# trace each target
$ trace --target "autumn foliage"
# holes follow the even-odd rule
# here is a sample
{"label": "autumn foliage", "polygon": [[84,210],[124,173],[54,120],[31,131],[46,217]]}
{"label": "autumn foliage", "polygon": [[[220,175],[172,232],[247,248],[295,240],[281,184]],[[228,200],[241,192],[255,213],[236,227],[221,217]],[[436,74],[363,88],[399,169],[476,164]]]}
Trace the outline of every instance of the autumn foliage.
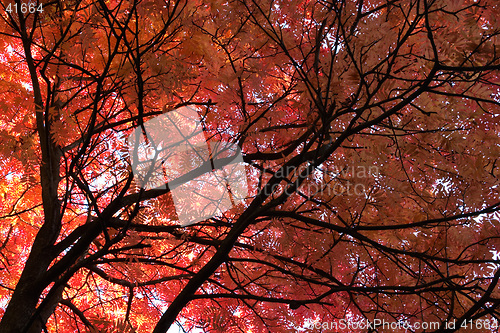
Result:
{"label": "autumn foliage", "polygon": [[[228,1],[112,0],[42,0],[43,12],[21,13],[22,0],[1,0],[0,13],[0,332],[165,332],[176,325],[193,332],[314,332],[313,323],[383,319],[389,322],[439,322],[442,333],[448,321],[495,320],[500,316],[500,255],[499,135],[500,5],[497,0],[326,0],[306,1],[232,0]],[[186,105],[198,111],[208,140],[232,142],[242,149],[249,192],[245,200],[223,214],[188,226],[180,226],[169,188],[142,189],[132,171],[127,136],[150,119]]]}

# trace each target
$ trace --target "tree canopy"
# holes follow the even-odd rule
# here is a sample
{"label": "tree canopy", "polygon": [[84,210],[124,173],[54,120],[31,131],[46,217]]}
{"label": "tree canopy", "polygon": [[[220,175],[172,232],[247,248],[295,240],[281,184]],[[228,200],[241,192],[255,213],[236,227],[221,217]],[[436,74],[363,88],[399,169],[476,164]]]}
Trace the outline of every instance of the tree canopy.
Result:
{"label": "tree canopy", "polygon": [[[323,323],[371,321],[406,322],[412,331],[424,331],[417,325],[433,322],[440,324],[429,331],[452,332],[468,321],[472,331],[494,330],[476,323],[496,323],[500,314],[500,198],[499,194],[500,122],[500,5],[497,0],[171,0],[46,0],[31,2],[5,0],[0,7],[0,328],[1,333],[76,332],[164,332],[177,326],[191,332],[315,332]],[[235,201],[229,186],[230,207],[184,224],[174,186],[145,186],[139,179],[130,138],[143,135],[156,120],[174,117],[176,110],[189,110],[207,143],[202,149],[212,157],[220,141],[241,155],[239,179],[245,181],[245,196]],[[207,207],[210,193],[217,193],[209,180],[194,182],[198,165],[193,154],[178,155],[175,163],[193,168],[181,180],[189,185],[181,208],[196,215]],[[375,332],[393,332],[390,327],[378,327]],[[175,127],[168,127],[158,134],[169,135]],[[190,128],[185,120],[177,124]],[[446,324],[456,321],[456,329]]]}

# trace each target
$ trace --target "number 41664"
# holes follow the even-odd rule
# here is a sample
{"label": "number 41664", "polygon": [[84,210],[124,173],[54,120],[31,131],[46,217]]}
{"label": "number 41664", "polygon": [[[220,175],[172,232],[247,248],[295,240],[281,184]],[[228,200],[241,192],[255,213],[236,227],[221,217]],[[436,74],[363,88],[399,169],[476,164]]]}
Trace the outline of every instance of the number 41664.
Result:
{"label": "number 41664", "polygon": [[10,13],[16,13],[20,12],[23,14],[31,13],[32,14],[36,12],[43,12],[43,8],[42,4],[38,4],[30,2],[31,3],[21,3],[19,7],[17,3],[11,4],[13,3],[9,3],[5,10]]}

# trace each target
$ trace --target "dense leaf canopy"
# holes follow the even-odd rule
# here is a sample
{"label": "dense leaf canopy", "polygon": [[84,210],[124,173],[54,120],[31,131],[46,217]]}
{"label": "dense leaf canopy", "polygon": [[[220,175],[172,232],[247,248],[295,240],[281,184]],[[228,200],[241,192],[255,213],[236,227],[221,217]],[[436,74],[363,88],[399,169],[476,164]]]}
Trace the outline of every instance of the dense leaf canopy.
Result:
{"label": "dense leaf canopy", "polygon": [[[446,331],[448,322],[496,322],[500,313],[500,197],[499,193],[500,121],[500,5],[497,0],[211,0],[43,0],[32,8],[23,0],[5,0],[0,6],[0,299],[0,332],[165,332],[176,325],[193,332],[314,332],[323,324],[345,319],[351,323],[380,320],[408,323],[417,332],[423,322],[439,324],[430,331]],[[231,143],[242,152],[249,195],[228,210],[190,225],[181,224],[170,187],[143,187],[134,175],[127,137],[153,118],[187,106],[199,115],[207,141]],[[202,209],[203,201],[191,202],[193,212]],[[392,332],[392,328],[378,327],[377,332]],[[486,331],[476,325],[470,331]]]}

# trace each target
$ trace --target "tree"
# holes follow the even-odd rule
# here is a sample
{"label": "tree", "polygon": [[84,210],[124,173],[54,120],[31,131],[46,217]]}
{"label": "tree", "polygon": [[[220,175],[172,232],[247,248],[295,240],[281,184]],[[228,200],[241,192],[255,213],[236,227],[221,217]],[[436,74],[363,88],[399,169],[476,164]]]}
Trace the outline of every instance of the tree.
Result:
{"label": "tree", "polygon": [[[176,322],[188,331],[198,328],[208,332],[267,332],[314,331],[313,323],[329,323],[346,317],[350,323],[380,320],[412,324],[439,323],[432,331],[455,331],[445,323],[474,320],[474,330],[485,331],[477,323],[494,323],[499,314],[499,211],[498,162],[500,147],[498,120],[500,52],[500,7],[495,0],[221,1],[58,0],[38,2],[35,7],[18,0],[1,4],[2,93],[0,132],[2,162],[0,238],[2,315],[0,332],[133,332],[165,332]],[[243,202],[223,213],[188,226],[179,225],[171,189],[142,187],[133,171],[126,137],[153,118],[187,105],[198,112],[208,140],[232,142],[242,150],[250,193]],[[375,331],[394,331],[379,326]]]}

